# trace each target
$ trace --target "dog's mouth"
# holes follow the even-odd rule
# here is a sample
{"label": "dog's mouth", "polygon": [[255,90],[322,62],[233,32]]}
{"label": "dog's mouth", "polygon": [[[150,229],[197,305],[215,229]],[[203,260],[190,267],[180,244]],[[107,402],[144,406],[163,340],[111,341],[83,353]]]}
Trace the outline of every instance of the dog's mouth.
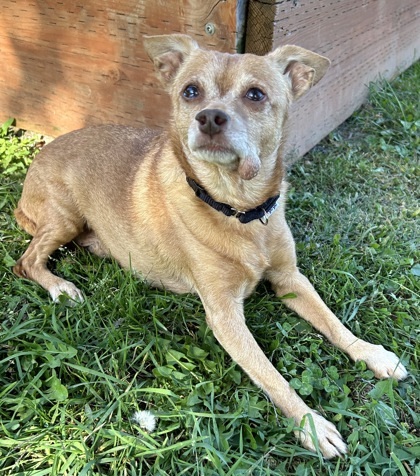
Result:
{"label": "dog's mouth", "polygon": [[245,142],[237,141],[233,144],[227,141],[225,135],[220,134],[216,137],[209,138],[203,134],[194,134],[189,137],[188,146],[193,155],[200,160],[220,166],[229,171],[236,171],[243,180],[250,180],[256,176],[260,170],[261,164],[257,151],[252,148]]}
{"label": "dog's mouth", "polygon": [[237,152],[232,148],[219,144],[212,143],[208,144],[203,144],[193,149],[194,154],[201,160],[221,166],[229,170],[235,171],[236,170],[241,178],[245,180],[250,180],[256,176],[260,170],[261,164],[259,157],[255,154],[250,153],[242,155]]}
{"label": "dog's mouth", "polygon": [[236,155],[236,154],[232,149],[222,145],[214,143],[213,143],[202,145],[198,147],[197,146],[197,150],[203,152],[215,153],[219,154]]}
{"label": "dog's mouth", "polygon": [[232,169],[236,168],[240,159],[239,155],[233,148],[226,144],[214,141],[199,141],[193,145],[190,150],[201,160],[223,166]]}
{"label": "dog's mouth", "polygon": [[229,170],[236,170],[242,179],[246,180],[250,180],[256,176],[260,170],[261,164],[259,157],[255,154],[248,153],[247,155],[241,156],[233,149],[217,144],[207,144],[196,148],[194,151],[197,156],[202,160],[219,165],[228,169]]}

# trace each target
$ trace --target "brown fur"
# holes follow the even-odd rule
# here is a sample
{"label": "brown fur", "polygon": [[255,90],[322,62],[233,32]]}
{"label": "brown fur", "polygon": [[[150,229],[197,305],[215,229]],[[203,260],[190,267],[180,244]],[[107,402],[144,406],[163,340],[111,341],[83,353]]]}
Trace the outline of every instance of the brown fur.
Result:
{"label": "brown fur", "polygon": [[[284,216],[285,184],[281,153],[288,106],[322,78],[329,64],[327,59],[296,46],[281,47],[264,57],[249,55],[231,55],[203,50],[190,38],[182,34],[146,38],[145,45],[163,84],[172,98],[173,118],[166,131],[159,133],[122,126],[108,125],[74,131],[57,139],[43,149],[30,166],[15,218],[34,238],[14,269],[16,274],[36,281],[56,299],[63,292],[73,299],[82,299],[82,294],[74,285],[52,274],[46,267],[48,256],[61,245],[74,240],[101,256],[111,255],[123,266],[132,268],[152,284],[178,292],[196,292],[202,300],[208,324],[223,347],[284,413],[302,427],[299,436],[306,448],[315,449],[314,437],[309,419],[313,419],[320,450],[327,458],[345,453],[346,447],[335,427],[303,402],[265,356],[245,324],[243,303],[261,279],[268,279],[279,297],[293,293],[296,297],[282,300],[355,360],[364,360],[378,377],[405,378],[406,371],[394,354],[357,338],[347,330],[326,306],[308,281],[297,269],[294,242]],[[252,209],[280,191],[280,205],[264,226],[257,220],[244,224],[215,210],[195,196],[186,181],[187,176],[196,180],[215,200],[229,204],[238,210]],[[201,130],[196,115],[209,110],[221,111],[229,117],[214,136]],[[266,95],[261,101],[251,100],[248,94],[257,88]],[[198,92],[196,97],[184,98],[183,91],[192,84]]]}

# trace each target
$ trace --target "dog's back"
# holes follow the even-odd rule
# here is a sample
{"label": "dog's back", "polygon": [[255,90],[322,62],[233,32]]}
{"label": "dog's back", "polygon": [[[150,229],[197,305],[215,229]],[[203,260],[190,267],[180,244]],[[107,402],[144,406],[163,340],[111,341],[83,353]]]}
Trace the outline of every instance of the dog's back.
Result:
{"label": "dog's back", "polygon": [[127,204],[135,175],[145,155],[155,142],[158,135],[156,131],[116,125],[103,125],[76,130],[58,138],[46,146],[34,160],[29,169],[21,197],[15,215],[20,225],[33,236],[39,227],[44,225],[45,217],[53,208],[58,212],[63,208],[63,214],[72,216],[75,224],[79,221],[89,227],[98,214],[102,216],[110,209],[118,210],[117,216],[128,207],[120,204]]}
{"label": "dog's back", "polygon": [[[21,226],[33,236],[40,221],[41,210],[37,204],[51,200],[51,192],[56,200],[57,192],[62,195],[63,201],[74,202],[76,207],[83,210],[84,217],[89,208],[85,206],[89,204],[96,210],[92,213],[100,212],[103,206],[119,206],[114,200],[119,199],[126,202],[128,191],[132,185],[133,178],[145,155],[155,142],[158,132],[147,129],[140,129],[116,125],[103,125],[73,131],[58,138],[46,146],[34,160],[29,169],[23,192],[16,211],[16,216]],[[25,222],[24,216],[30,217],[29,226]]]}

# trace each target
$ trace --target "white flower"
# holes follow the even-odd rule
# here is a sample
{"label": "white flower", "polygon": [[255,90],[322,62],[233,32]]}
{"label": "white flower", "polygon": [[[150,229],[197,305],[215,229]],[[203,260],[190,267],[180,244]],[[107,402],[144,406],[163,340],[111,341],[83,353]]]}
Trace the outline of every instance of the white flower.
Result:
{"label": "white flower", "polygon": [[150,433],[154,431],[156,426],[156,418],[150,411],[144,410],[146,411],[136,411],[133,416],[132,420],[143,429]]}

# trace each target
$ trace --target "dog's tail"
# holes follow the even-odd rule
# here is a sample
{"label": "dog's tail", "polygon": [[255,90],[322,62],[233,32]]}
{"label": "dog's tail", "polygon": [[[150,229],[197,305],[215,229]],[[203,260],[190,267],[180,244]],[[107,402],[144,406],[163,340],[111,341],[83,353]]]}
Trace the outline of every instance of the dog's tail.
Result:
{"label": "dog's tail", "polygon": [[14,214],[17,221],[20,227],[22,228],[28,233],[33,236],[35,235],[37,228],[36,223],[27,216],[23,211],[18,203],[18,207],[14,210]]}

